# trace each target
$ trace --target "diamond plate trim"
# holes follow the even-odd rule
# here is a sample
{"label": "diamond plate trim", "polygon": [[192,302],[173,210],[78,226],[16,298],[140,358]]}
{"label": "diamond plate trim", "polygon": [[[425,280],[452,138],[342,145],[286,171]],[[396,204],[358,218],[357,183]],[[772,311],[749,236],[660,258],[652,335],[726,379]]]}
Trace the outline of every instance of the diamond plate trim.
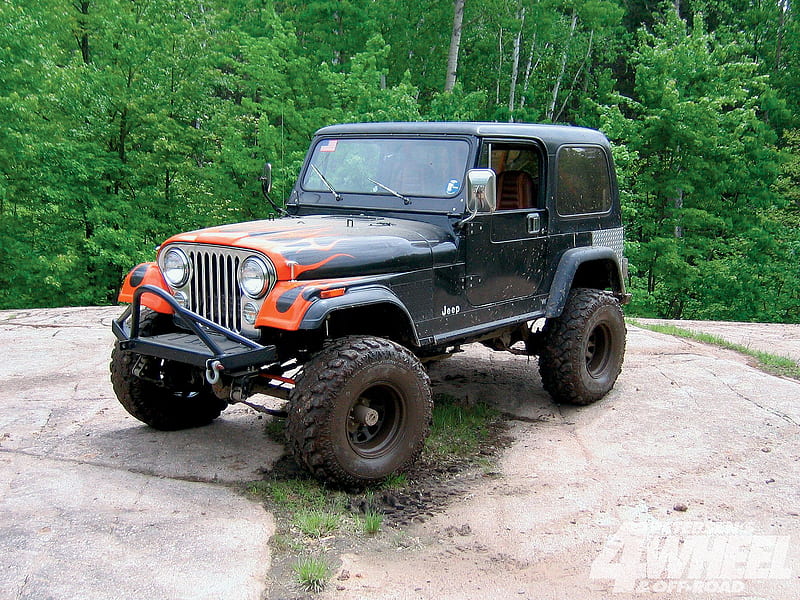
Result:
{"label": "diamond plate trim", "polygon": [[613,250],[620,262],[622,262],[624,246],[624,227],[612,229],[592,231],[592,246],[597,247],[607,247]]}

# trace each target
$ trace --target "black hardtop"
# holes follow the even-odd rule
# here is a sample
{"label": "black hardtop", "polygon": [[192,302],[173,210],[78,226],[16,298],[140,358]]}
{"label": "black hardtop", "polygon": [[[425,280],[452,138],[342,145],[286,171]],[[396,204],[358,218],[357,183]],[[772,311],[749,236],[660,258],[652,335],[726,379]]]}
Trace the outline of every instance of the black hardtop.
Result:
{"label": "black hardtop", "polygon": [[334,125],[321,128],[314,135],[327,137],[347,135],[432,135],[475,136],[487,138],[500,137],[513,137],[523,139],[537,139],[544,143],[549,153],[553,153],[561,146],[568,144],[592,144],[609,148],[608,139],[598,130],[575,126],[543,124],[478,122],[381,122],[377,123],[358,123]]}

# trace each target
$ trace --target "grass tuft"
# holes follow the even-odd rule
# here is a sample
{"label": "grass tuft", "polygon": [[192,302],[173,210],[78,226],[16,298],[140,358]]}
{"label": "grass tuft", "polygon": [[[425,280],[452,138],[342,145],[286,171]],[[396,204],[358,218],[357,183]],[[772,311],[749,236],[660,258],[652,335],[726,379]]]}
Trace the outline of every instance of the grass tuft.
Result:
{"label": "grass tuft", "polygon": [[377,511],[369,510],[362,516],[356,516],[354,517],[357,524],[361,531],[369,535],[376,535],[381,529],[384,517],[383,514]]}
{"label": "grass tuft", "polygon": [[322,592],[325,588],[331,575],[331,571],[330,567],[324,559],[309,556],[301,558],[294,564],[293,569],[296,581],[304,591],[311,593],[317,593]]}
{"label": "grass tuft", "polygon": [[790,358],[752,349],[745,346],[728,341],[718,336],[686,329],[670,324],[651,324],[639,322],[635,319],[629,319],[630,323],[637,327],[655,332],[698,341],[737,352],[755,359],[757,367],[766,372],[796,379],[800,379],[800,365]]}
{"label": "grass tuft", "polygon": [[388,477],[379,485],[380,489],[387,490],[401,490],[406,488],[409,484],[408,476],[404,473],[394,473]]}
{"label": "grass tuft", "polygon": [[346,496],[341,492],[334,492],[330,490],[323,484],[313,479],[288,479],[284,480],[267,480],[250,482],[247,489],[249,494],[259,499],[272,501],[278,508],[292,513],[302,511],[322,511],[346,504]]}
{"label": "grass tuft", "polygon": [[491,423],[500,416],[497,410],[483,403],[466,404],[454,397],[439,393],[435,399],[431,431],[425,446],[426,453],[432,458],[470,457],[479,452],[481,443],[489,437]]}
{"label": "grass tuft", "polygon": [[297,512],[294,517],[294,523],[300,530],[304,534],[311,537],[320,538],[338,530],[341,522],[341,514],[318,510]]}

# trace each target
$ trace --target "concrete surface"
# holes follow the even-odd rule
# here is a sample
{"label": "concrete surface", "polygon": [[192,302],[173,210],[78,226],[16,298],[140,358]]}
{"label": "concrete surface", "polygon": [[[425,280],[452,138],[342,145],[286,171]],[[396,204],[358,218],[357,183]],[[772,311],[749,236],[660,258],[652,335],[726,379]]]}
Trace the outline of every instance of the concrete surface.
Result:
{"label": "concrete surface", "polygon": [[[542,390],[534,359],[490,352],[478,345],[430,369],[436,390],[491,403],[510,414],[512,444],[504,452],[495,475],[484,478],[466,496],[426,523],[384,534],[384,541],[341,555],[342,565],[322,598],[377,599],[527,598],[532,600],[629,598],[788,599],[800,597],[800,383],[758,372],[736,353],[630,327],[625,367],[614,392],[597,404],[584,408],[556,407]],[[260,505],[242,498],[231,484],[256,479],[277,460],[281,449],[264,436],[264,422],[248,409],[232,408],[210,427],[164,434],[140,425],[119,407],[108,382],[109,324],[119,308],[82,308],[34,311],[0,311],[0,599],[255,599],[269,595],[269,539],[275,525]]]}
{"label": "concrete surface", "polygon": [[800,365],[800,324],[767,324],[732,322],[723,322],[684,320],[638,319],[643,323],[649,323],[674,326],[693,331],[710,334],[750,349],[790,358]]}
{"label": "concrete surface", "polygon": [[488,354],[476,345],[431,370],[436,389],[490,402],[517,417],[511,420],[514,441],[502,456],[498,476],[488,477],[469,496],[427,522],[406,530],[393,547],[373,552],[345,553],[339,577],[322,598],[363,600],[497,598],[551,599],[700,598],[709,599],[786,600],[800,597],[800,383],[762,373],[748,366],[740,355],[695,342],[629,327],[626,363],[615,390],[596,405],[578,408],[553,405],[540,386],[535,361],[500,353]]}
{"label": "concrete surface", "polygon": [[209,427],[176,433],[155,432],[127,415],[117,402],[107,377],[112,338],[109,323],[121,310],[115,307],[0,312],[0,599],[151,599],[260,599],[270,564],[268,541],[274,530],[273,519],[259,504],[247,500],[229,484],[261,478],[260,469],[269,467],[283,450],[265,437],[263,423],[248,409],[234,409]]}

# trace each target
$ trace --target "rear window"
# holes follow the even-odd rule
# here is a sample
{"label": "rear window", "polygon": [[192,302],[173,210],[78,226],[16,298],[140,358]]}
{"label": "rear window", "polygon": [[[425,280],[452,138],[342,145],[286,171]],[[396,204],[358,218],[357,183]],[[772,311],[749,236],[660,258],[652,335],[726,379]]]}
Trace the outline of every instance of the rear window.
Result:
{"label": "rear window", "polygon": [[611,185],[608,162],[604,150],[599,147],[566,146],[559,149],[557,157],[558,179],[556,197],[557,212],[563,216],[578,215],[607,212],[611,207]]}

